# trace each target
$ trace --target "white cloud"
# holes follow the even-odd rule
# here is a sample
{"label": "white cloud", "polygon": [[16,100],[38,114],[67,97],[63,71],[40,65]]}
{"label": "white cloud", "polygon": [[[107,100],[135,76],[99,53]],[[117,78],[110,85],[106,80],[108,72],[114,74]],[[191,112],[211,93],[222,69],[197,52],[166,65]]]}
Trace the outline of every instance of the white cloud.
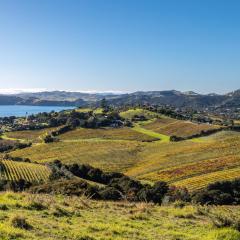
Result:
{"label": "white cloud", "polygon": [[41,88],[35,88],[21,89],[9,88],[7,89],[0,89],[0,94],[11,94],[28,93],[33,93],[47,91],[59,91],[76,92],[85,93],[94,94],[98,93],[99,94],[105,94],[109,93],[116,94],[121,94],[128,93],[127,91],[123,91],[109,90],[104,91],[94,90],[56,90]]}

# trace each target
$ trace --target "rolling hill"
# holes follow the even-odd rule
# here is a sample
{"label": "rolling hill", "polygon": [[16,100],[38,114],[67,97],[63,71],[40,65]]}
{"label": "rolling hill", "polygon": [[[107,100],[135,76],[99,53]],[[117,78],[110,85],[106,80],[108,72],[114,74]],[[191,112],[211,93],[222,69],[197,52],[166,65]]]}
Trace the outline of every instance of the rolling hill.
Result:
{"label": "rolling hill", "polygon": [[[240,176],[240,133],[231,131],[222,131],[211,135],[207,137],[196,138],[178,142],[169,142],[170,135],[175,134],[182,136],[188,136],[203,130],[218,127],[214,125],[199,124],[173,119],[156,114],[152,114],[148,111],[139,109],[125,111],[120,114],[126,118],[131,118],[136,112],[147,115],[148,120],[137,123],[131,128],[124,128],[114,129],[110,128],[96,129],[90,129],[78,128],[59,136],[59,141],[47,144],[40,143],[34,139],[39,139],[39,134],[30,134],[34,143],[30,148],[17,150],[10,153],[11,157],[17,157],[28,158],[39,163],[45,163],[58,159],[67,164],[72,163],[86,163],[102,169],[106,171],[119,171],[136,178],[145,181],[154,182],[162,180],[174,185],[186,187],[191,191],[205,186],[209,183],[226,179],[233,179]],[[24,133],[18,132],[18,136],[29,137]],[[14,133],[8,133],[9,136],[14,136]]]}

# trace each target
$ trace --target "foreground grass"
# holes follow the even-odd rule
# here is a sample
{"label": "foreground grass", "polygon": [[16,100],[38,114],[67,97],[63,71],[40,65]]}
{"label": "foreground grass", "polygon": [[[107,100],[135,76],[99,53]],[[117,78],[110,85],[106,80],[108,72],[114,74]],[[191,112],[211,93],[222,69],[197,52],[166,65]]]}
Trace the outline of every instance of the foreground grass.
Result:
{"label": "foreground grass", "polygon": [[[195,206],[186,206],[180,208],[176,205],[161,207],[143,203],[109,202],[94,201],[81,197],[70,197],[43,195],[33,195],[26,193],[19,194],[9,192],[0,194],[0,239],[23,239],[28,240],[32,239],[59,240],[65,239],[72,240],[108,240],[112,239],[121,240],[125,239],[148,240],[198,240],[202,239],[209,240],[236,240],[240,238],[239,232],[234,230],[234,226],[224,227],[220,225],[217,226],[214,220],[218,220],[220,216],[227,219],[227,212],[234,211],[236,218],[239,213],[240,207],[234,207],[225,208],[208,207],[202,208]],[[22,218],[27,224],[27,228],[18,223]]]}

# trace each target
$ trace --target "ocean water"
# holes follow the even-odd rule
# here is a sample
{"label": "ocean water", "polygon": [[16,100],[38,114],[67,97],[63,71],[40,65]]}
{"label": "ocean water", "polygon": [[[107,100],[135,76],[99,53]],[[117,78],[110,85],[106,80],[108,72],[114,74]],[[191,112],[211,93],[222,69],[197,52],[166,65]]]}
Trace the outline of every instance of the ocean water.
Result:
{"label": "ocean water", "polygon": [[15,116],[20,117],[24,116],[38,113],[43,112],[49,112],[53,111],[58,112],[64,110],[70,109],[74,109],[74,107],[69,107],[51,106],[32,106],[14,105],[0,105],[0,117],[4,117]]}

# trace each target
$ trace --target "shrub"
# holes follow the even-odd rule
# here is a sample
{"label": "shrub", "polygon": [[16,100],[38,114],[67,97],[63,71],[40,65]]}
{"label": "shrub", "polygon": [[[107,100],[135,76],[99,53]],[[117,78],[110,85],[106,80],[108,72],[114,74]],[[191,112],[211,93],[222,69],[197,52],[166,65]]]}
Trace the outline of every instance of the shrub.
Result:
{"label": "shrub", "polygon": [[51,135],[46,135],[43,140],[45,144],[46,143],[51,143],[55,141],[55,138]]}
{"label": "shrub", "polygon": [[5,211],[9,209],[6,204],[0,204],[0,210],[1,210]]}
{"label": "shrub", "polygon": [[111,187],[108,187],[104,188],[105,189],[99,191],[99,196],[100,194],[101,199],[106,200],[118,200],[122,199],[122,195],[121,195],[120,191],[119,191],[115,188]]}
{"label": "shrub", "polygon": [[65,209],[58,206],[57,206],[54,211],[53,214],[55,217],[60,217],[71,216],[71,213]]}
{"label": "shrub", "polygon": [[170,187],[167,194],[168,200],[170,202],[181,201],[185,202],[189,202],[191,201],[191,197],[189,192],[188,192],[187,188],[181,187],[177,187],[173,186],[171,187]]}
{"label": "shrub", "polygon": [[231,181],[227,181],[217,182],[209,185],[205,188],[193,194],[193,200],[198,203],[203,204],[207,204],[226,205],[239,204],[240,202],[240,180],[238,179]]}
{"label": "shrub", "polygon": [[28,230],[32,229],[32,227],[27,221],[25,217],[17,216],[13,217],[11,220],[11,224],[13,227],[23,229]]}
{"label": "shrub", "polygon": [[74,179],[74,176],[100,183],[107,185],[105,188],[100,189],[96,186],[87,183],[83,181],[78,181],[75,186],[71,180],[64,185],[60,182],[51,185],[47,184],[37,187],[33,188],[33,191],[38,193],[43,192],[47,193],[51,192],[55,192],[70,195],[85,195],[90,196],[95,199],[118,200],[124,197],[130,201],[144,201],[157,203],[161,204],[163,196],[167,193],[168,189],[168,185],[164,182],[159,182],[155,183],[152,187],[147,184],[143,185],[140,181],[135,180],[121,173],[114,172],[110,173],[106,173],[99,169],[93,167],[89,165],[82,164],[78,164],[64,165],[58,160],[48,165],[52,168],[53,172],[50,179],[55,180],[63,178],[68,179]]}
{"label": "shrub", "polygon": [[34,201],[30,203],[27,207],[27,209],[31,210],[35,210],[39,211],[47,209],[47,207],[41,203],[39,202]]}

